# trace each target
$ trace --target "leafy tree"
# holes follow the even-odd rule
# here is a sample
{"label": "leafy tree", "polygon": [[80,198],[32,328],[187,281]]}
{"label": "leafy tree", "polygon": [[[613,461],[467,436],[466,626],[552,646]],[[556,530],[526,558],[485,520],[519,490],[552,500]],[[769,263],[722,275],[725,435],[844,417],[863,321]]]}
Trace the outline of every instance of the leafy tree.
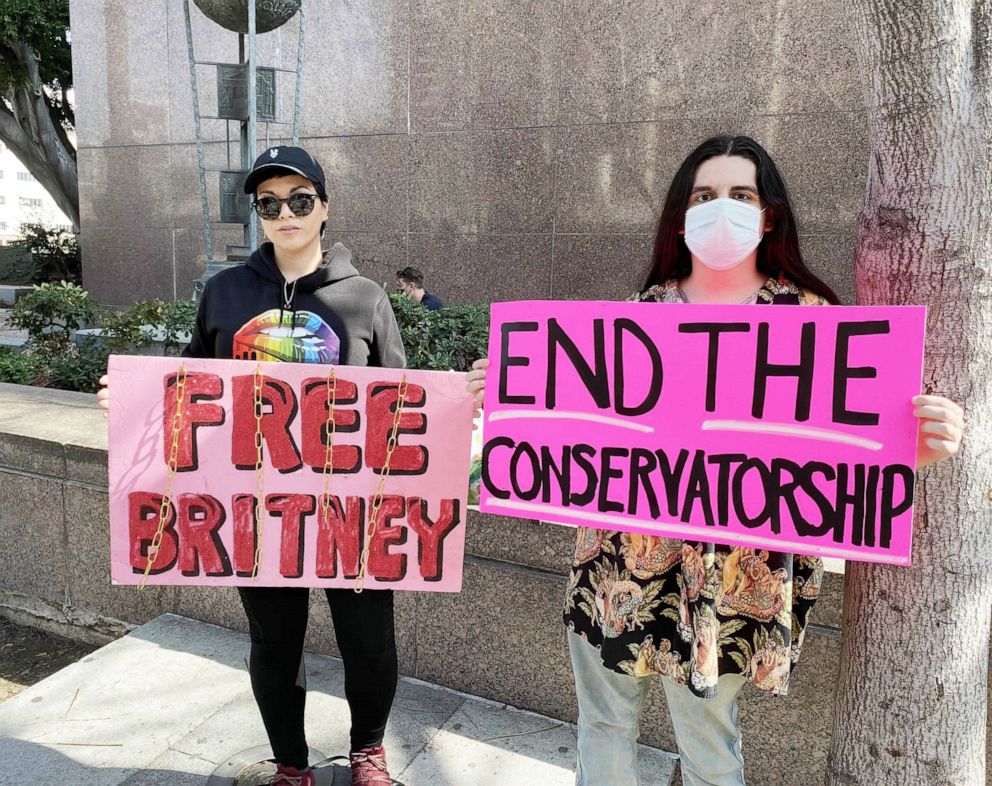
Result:
{"label": "leafy tree", "polygon": [[81,284],[82,276],[79,244],[76,235],[64,229],[33,222],[23,222],[21,226],[19,236],[12,245],[12,250],[28,255],[31,261],[27,271],[30,279],[36,283],[65,281]]}
{"label": "leafy tree", "polygon": [[72,221],[75,228],[79,226],[78,185],[75,147],[70,138],[75,122],[74,111],[68,100],[72,79],[68,0],[0,0],[0,138],[45,188],[60,208]]}

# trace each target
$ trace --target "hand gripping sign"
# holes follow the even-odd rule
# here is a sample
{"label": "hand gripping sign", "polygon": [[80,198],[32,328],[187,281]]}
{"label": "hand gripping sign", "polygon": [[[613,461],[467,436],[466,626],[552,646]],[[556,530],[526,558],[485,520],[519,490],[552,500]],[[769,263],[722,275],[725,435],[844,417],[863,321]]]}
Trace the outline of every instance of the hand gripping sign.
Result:
{"label": "hand gripping sign", "polygon": [[108,364],[114,403],[111,409],[109,458],[112,580],[122,584],[303,586],[458,591],[461,585],[473,406],[461,374],[304,364],[113,356]]}
{"label": "hand gripping sign", "polygon": [[921,307],[710,306],[677,304],[532,302],[493,304],[484,434],[482,511],[551,522],[856,560],[909,565],[917,424],[910,398],[920,392],[925,309]]}

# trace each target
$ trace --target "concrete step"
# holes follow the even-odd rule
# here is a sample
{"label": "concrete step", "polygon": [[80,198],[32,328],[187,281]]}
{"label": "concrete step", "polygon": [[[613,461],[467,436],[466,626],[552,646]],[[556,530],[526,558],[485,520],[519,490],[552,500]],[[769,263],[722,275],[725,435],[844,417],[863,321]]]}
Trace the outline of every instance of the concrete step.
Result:
{"label": "concrete step", "polygon": [[16,352],[20,351],[28,343],[28,338],[26,333],[22,333],[11,331],[6,334],[0,330],[0,347],[10,349]]}
{"label": "concrete step", "polygon": [[[22,786],[27,783],[85,786],[200,785],[240,752],[267,742],[251,693],[245,663],[249,642],[244,634],[166,613],[0,705],[0,786]],[[571,724],[402,677],[385,739],[392,776],[407,786],[519,786],[538,782],[544,786],[572,786],[576,731]],[[307,654],[307,724],[310,746],[331,755],[347,753],[349,714],[343,691],[343,671],[339,658]],[[669,785],[677,759],[664,751],[640,746],[638,769],[643,786]],[[319,781],[330,784],[329,771]]]}
{"label": "concrete step", "polygon": [[8,307],[13,305],[19,299],[33,290],[33,285],[27,285],[0,284],[0,306]]}

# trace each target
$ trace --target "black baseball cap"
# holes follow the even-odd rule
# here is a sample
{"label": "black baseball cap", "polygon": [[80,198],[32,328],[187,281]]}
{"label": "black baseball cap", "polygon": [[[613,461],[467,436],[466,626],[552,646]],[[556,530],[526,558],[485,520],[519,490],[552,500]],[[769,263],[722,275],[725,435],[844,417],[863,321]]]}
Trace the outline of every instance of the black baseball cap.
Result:
{"label": "black baseball cap", "polygon": [[326,193],[326,185],[324,173],[320,165],[312,155],[301,148],[283,145],[271,147],[259,155],[245,179],[244,190],[245,194],[254,194],[258,184],[269,178],[283,174],[299,174],[314,183],[320,193]]}

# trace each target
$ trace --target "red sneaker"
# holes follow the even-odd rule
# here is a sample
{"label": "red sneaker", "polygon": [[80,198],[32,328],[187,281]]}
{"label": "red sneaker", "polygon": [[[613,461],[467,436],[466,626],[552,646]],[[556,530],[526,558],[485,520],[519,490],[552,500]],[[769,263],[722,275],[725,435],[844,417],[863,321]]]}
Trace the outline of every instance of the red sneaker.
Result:
{"label": "red sneaker", "polygon": [[392,786],[392,781],[387,768],[384,747],[380,746],[373,748],[365,748],[349,754],[352,772],[352,786]]}
{"label": "red sneaker", "polygon": [[316,786],[315,778],[311,768],[307,768],[300,770],[284,765],[277,764],[277,772],[266,782],[266,786]]}

